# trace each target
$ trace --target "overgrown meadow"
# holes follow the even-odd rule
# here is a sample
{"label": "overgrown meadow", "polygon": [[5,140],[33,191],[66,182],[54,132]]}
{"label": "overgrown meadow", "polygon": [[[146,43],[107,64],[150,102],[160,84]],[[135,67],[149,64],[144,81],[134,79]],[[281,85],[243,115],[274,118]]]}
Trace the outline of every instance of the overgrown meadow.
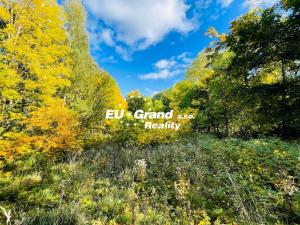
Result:
{"label": "overgrown meadow", "polygon": [[[48,160],[43,154],[37,153],[10,163],[4,169],[4,175],[1,179],[1,193],[0,197],[12,224],[131,224],[292,224],[296,224],[299,218],[299,192],[297,182],[300,167],[298,161],[300,146],[298,142],[287,143],[274,138],[246,141],[230,138],[223,141],[211,136],[195,135],[174,143],[142,148],[130,145],[121,147],[116,145],[92,146],[77,158],[56,159]],[[3,223],[9,218],[2,215]]]}
{"label": "overgrown meadow", "polygon": [[[205,35],[213,41],[190,65],[183,80],[153,97],[144,96],[136,89],[123,98],[115,81],[95,63],[89,52],[86,24],[86,13],[81,0],[68,0],[61,6],[53,0],[0,0],[0,224],[15,225],[67,225],[168,224],[173,225],[246,224],[300,224],[300,186],[299,182],[300,166],[300,78],[300,3],[296,0],[284,0],[270,8],[249,11],[232,22],[228,34],[220,33],[214,28],[210,28]],[[133,112],[141,109],[145,111],[166,112],[173,110],[175,115],[171,121],[182,124],[180,131],[144,128],[145,121],[134,119]],[[108,109],[125,110],[125,117],[121,120],[105,120],[105,113]],[[178,115],[193,115],[193,120],[178,118]],[[165,119],[156,119],[151,122],[164,123]]]}

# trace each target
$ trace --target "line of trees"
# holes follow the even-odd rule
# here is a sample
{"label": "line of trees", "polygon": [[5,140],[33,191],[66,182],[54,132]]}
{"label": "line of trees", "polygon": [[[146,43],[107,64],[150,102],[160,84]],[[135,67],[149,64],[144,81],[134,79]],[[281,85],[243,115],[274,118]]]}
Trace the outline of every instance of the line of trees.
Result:
{"label": "line of trees", "polygon": [[222,136],[253,137],[263,135],[276,135],[287,138],[299,137],[300,133],[300,41],[300,20],[299,1],[286,0],[268,9],[253,10],[233,21],[228,35],[220,34],[212,27],[206,34],[215,40],[207,49],[199,54],[186,73],[186,78],[167,91],[158,94],[155,98],[163,101],[166,108],[177,106],[181,109],[192,108],[197,110],[197,117],[193,123],[193,129],[204,132],[212,132]]}
{"label": "line of trees", "polygon": [[55,0],[0,0],[0,156],[5,159],[35,151],[42,151],[52,154],[58,151],[79,151],[83,143],[116,136],[115,140],[130,141],[137,141],[143,144],[159,143],[174,139],[179,135],[171,132],[144,131],[143,125],[129,117],[125,119],[136,126],[129,127],[116,121],[103,120],[107,109],[127,109],[129,114],[138,107],[145,109],[174,110],[175,114],[188,112],[196,115],[196,119],[191,123],[186,123],[180,133],[195,131],[212,132],[222,136],[231,136],[250,137],[262,135],[276,135],[287,138],[300,136],[300,88],[299,80],[300,58],[300,2],[292,0],[284,0],[269,9],[252,11],[233,21],[228,35],[219,33],[212,27],[206,34],[214,39],[210,46],[198,56],[187,71],[185,79],[169,89],[152,98],[139,98],[139,92],[131,92],[125,102],[115,82],[106,72],[100,69],[89,54],[86,26],[86,13],[80,0],[68,0],[63,7],[59,7]]}
{"label": "line of trees", "polygon": [[105,109],[114,108],[123,101],[118,87],[112,78],[98,67],[89,54],[87,34],[85,24],[86,17],[84,8],[79,0],[71,0],[66,2],[64,8],[58,6],[55,0],[0,0],[0,158],[10,158],[33,151],[43,151],[51,154],[57,151],[78,151],[81,147],[81,141],[94,135],[100,134],[107,130],[103,120]]}

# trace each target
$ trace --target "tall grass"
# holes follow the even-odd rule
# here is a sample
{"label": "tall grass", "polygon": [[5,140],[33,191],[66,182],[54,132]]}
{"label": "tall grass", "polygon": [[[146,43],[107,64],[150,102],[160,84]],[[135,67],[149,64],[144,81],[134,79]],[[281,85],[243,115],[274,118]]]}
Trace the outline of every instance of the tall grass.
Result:
{"label": "tall grass", "polygon": [[[102,145],[90,147],[84,151],[80,157],[67,160],[46,160],[42,155],[37,155],[15,162],[9,162],[4,166],[3,175],[0,180],[0,204],[7,210],[12,209],[12,224],[71,224],[206,224],[297,224],[300,216],[299,170],[299,158],[300,146],[297,142],[291,143],[285,142],[278,139],[262,139],[243,141],[236,139],[228,139],[222,140],[209,136],[196,135],[192,137],[185,137],[176,143],[145,147],[110,145]],[[5,223],[5,216],[1,219]]]}

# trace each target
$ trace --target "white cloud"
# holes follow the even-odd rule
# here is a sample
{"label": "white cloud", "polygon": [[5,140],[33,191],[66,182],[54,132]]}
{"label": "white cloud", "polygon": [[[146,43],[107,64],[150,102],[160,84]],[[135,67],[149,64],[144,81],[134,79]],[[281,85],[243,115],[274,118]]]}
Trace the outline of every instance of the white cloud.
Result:
{"label": "white cloud", "polygon": [[201,10],[202,9],[207,9],[210,5],[211,3],[212,5],[212,0],[196,0],[195,4],[197,9]]}
{"label": "white cloud", "polygon": [[243,4],[243,6],[249,9],[254,9],[262,7],[262,8],[269,7],[279,2],[279,0],[245,0]]}
{"label": "white cloud", "polygon": [[91,49],[97,51],[101,50],[99,39],[99,33],[96,32],[92,30],[89,30],[88,34],[89,42],[91,46]]}
{"label": "white cloud", "polygon": [[115,47],[117,53],[121,55],[122,58],[126,61],[131,61],[131,57],[132,51],[123,47],[119,45]]}
{"label": "white cloud", "polygon": [[140,79],[145,80],[152,80],[165,79],[176,76],[177,75],[182,71],[176,70],[172,71],[167,69],[162,69],[164,70],[160,70],[156,72],[146,74],[140,77]]}
{"label": "white cloud", "polygon": [[[189,52],[185,52],[175,57],[175,59],[181,60],[185,63],[187,63],[187,64],[192,62],[193,59],[189,57],[190,53]],[[174,57],[171,58],[174,59]]]}
{"label": "white cloud", "polygon": [[187,66],[192,60],[189,56],[190,54],[186,52],[176,56],[174,56],[169,59],[164,59],[157,61],[154,65],[154,72],[149,73],[139,76],[140,79],[145,80],[152,80],[165,79],[177,76],[178,75],[184,73],[185,70]]}
{"label": "white cloud", "polygon": [[102,37],[105,41],[106,44],[111,45],[115,42],[125,43],[129,47],[135,50],[142,50],[161,41],[169,32],[174,31],[185,34],[197,28],[197,25],[194,19],[187,17],[187,12],[190,6],[186,5],[185,0],[135,0],[85,0],[86,5],[91,12],[105,23],[105,25],[113,30],[115,34],[114,42],[112,42],[112,34],[109,30],[105,30]]}
{"label": "white cloud", "polygon": [[103,63],[117,63],[117,61],[113,56],[109,56],[109,57],[102,58],[99,60]]}
{"label": "white cloud", "polygon": [[111,47],[114,47],[115,45],[115,43],[113,39],[113,31],[110,29],[106,29],[108,28],[104,29],[103,29],[99,35],[100,40],[104,42],[107,45]]}
{"label": "white cloud", "polygon": [[177,62],[173,60],[169,60],[163,59],[164,60],[159,60],[159,61],[155,63],[155,68],[160,69],[160,70],[169,68],[175,65],[176,63]]}
{"label": "white cloud", "polygon": [[217,1],[221,4],[222,8],[226,8],[230,6],[233,2],[235,0],[219,0]]}

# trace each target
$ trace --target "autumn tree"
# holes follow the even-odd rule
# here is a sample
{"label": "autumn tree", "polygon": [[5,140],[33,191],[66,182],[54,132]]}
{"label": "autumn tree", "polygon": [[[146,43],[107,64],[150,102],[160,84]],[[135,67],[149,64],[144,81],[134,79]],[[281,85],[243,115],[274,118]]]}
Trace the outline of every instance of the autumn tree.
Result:
{"label": "autumn tree", "polygon": [[72,60],[71,69],[72,76],[71,81],[71,85],[68,91],[67,103],[80,115],[81,132],[84,137],[90,137],[90,134],[101,135],[102,132],[107,133],[110,128],[104,119],[106,110],[111,109],[126,108],[126,103],[123,99],[116,83],[111,76],[99,67],[90,55],[89,48],[86,24],[86,13],[83,5],[80,0],[68,0],[64,5],[66,16],[66,28],[68,35],[68,39],[70,47],[69,56]]}
{"label": "autumn tree", "polygon": [[43,151],[52,152],[57,149],[64,150],[71,150],[77,148],[76,135],[76,115],[68,109],[64,102],[65,90],[70,84],[70,71],[68,66],[70,62],[68,55],[69,49],[66,43],[66,34],[63,28],[63,23],[60,9],[54,0],[11,1],[3,0],[0,4],[0,78],[0,102],[1,106],[0,113],[1,122],[0,131],[0,151],[2,157],[10,157],[30,151],[38,149]]}

